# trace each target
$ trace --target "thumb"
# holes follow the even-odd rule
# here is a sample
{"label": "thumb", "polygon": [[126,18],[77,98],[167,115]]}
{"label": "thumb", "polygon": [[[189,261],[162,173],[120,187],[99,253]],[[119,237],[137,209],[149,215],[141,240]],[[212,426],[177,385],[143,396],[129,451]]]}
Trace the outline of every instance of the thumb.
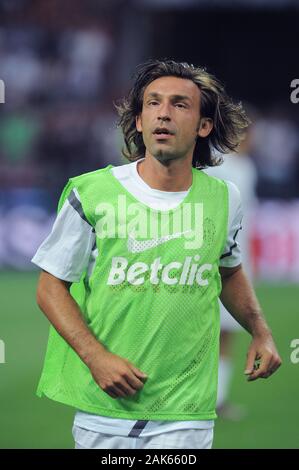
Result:
{"label": "thumb", "polygon": [[133,371],[135,374],[136,375],[141,378],[146,378],[148,377],[147,374],[144,373],[140,370],[135,367],[133,367]]}
{"label": "thumb", "polygon": [[245,369],[244,374],[249,375],[254,371],[254,365],[256,356],[256,352],[255,349],[251,348],[250,348],[247,356],[247,360]]}

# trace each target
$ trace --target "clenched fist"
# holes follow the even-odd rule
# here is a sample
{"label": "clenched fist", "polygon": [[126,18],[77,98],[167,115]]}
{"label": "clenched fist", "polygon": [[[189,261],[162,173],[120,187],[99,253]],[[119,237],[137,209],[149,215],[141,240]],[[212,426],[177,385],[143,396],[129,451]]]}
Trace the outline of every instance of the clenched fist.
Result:
{"label": "clenched fist", "polygon": [[100,352],[94,356],[92,360],[88,365],[89,368],[94,379],[103,391],[113,398],[124,397],[133,395],[144,386],[144,383],[148,376],[137,368],[126,359],[107,351],[104,352]]}

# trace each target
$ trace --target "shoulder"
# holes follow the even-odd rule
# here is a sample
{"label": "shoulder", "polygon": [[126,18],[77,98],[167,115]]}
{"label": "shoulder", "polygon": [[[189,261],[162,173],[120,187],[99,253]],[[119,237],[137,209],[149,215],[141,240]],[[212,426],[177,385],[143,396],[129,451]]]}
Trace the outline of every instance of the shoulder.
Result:
{"label": "shoulder", "polygon": [[92,204],[90,207],[90,203],[97,195],[97,197],[101,194],[105,194],[107,187],[107,174],[114,165],[109,165],[106,167],[101,169],[86,173],[70,178],[63,191],[58,204],[58,211],[60,211],[67,198],[71,205],[81,215],[83,213],[89,224],[93,225],[93,209]]}
{"label": "shoulder", "polygon": [[235,201],[239,201],[241,200],[241,196],[240,191],[237,185],[231,181],[229,179],[217,176],[212,176],[214,175],[210,174],[211,169],[210,167],[206,173],[206,170],[203,172],[207,177],[215,181],[215,180],[219,182],[220,181],[224,184],[226,185],[228,191],[229,197],[229,199]]}
{"label": "shoulder", "polygon": [[205,170],[201,170],[200,172],[202,176],[200,177],[204,179],[204,180],[212,193],[217,188],[221,188],[221,190],[225,192],[228,196],[229,203],[231,204],[231,201],[239,201],[240,199],[240,192],[237,186],[229,180],[222,178],[218,176],[211,175],[210,173]]}
{"label": "shoulder", "polygon": [[211,186],[220,186],[224,187],[226,186],[225,182],[226,183],[223,179],[216,176],[212,175],[205,170],[207,169],[201,170],[203,169],[196,169],[195,167],[195,174],[197,174],[199,179],[200,178],[207,184]]}
{"label": "shoulder", "polygon": [[229,202],[229,217],[228,222],[230,227],[234,226],[236,223],[240,224],[243,217],[243,212],[241,200],[241,196],[239,188],[235,184],[228,180],[225,180],[226,183],[228,188]]}
{"label": "shoulder", "polygon": [[231,181],[227,179],[217,177],[203,172],[208,179],[219,182],[226,186],[227,190],[228,197],[229,213],[229,223],[237,216],[241,215],[242,211],[241,206],[241,194],[239,189],[237,185]]}
{"label": "shoulder", "polygon": [[94,182],[98,182],[100,180],[104,180],[107,174],[113,166],[114,165],[109,165],[105,167],[97,170],[85,173],[82,174],[74,177],[71,177],[69,181],[76,187],[80,187],[84,184],[90,184]]}
{"label": "shoulder", "polygon": [[237,218],[242,217],[242,205],[241,194],[239,189],[237,185],[229,180],[223,179],[223,182],[226,184],[228,192],[229,215],[229,220],[232,222],[237,216]]}

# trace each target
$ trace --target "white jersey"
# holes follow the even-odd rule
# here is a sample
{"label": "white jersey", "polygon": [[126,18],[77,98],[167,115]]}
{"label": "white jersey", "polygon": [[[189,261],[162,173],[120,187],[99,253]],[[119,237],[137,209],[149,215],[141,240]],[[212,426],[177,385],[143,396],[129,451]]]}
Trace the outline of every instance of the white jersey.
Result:
{"label": "white jersey", "polygon": [[[74,189],[74,196],[77,200],[72,204],[67,198],[56,219],[52,231],[39,248],[32,260],[36,265],[60,279],[71,282],[78,282],[83,272],[87,270],[89,276],[91,276],[97,255],[97,249],[95,243],[95,234],[92,228],[82,217],[79,194]],[[124,419],[111,418],[88,413],[78,410],[76,414],[74,424],[79,427],[93,431],[124,436],[148,436],[180,429],[206,429],[213,428],[214,420],[204,421],[140,421]],[[139,175],[136,162],[112,168],[114,175],[120,182],[136,199],[150,207],[162,210],[167,210],[177,207],[186,196],[188,191],[171,192],[154,189],[147,185]],[[241,253],[237,237],[241,228],[242,214],[240,193],[234,184],[228,182],[229,202],[228,231],[227,241],[222,255],[219,262],[220,266],[231,267],[239,265],[241,261]]]}

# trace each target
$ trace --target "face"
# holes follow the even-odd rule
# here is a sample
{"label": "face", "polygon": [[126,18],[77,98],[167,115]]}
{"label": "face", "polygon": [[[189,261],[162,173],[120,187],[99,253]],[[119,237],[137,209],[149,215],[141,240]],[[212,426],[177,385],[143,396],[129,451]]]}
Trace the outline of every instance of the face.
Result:
{"label": "face", "polygon": [[176,159],[192,157],[197,137],[206,137],[212,129],[212,123],[211,119],[200,118],[200,91],[196,84],[190,80],[170,76],[156,79],[147,86],[144,92],[142,113],[136,118],[136,124],[137,130],[143,134],[143,138],[146,149],[146,153],[151,155],[163,163]]}

